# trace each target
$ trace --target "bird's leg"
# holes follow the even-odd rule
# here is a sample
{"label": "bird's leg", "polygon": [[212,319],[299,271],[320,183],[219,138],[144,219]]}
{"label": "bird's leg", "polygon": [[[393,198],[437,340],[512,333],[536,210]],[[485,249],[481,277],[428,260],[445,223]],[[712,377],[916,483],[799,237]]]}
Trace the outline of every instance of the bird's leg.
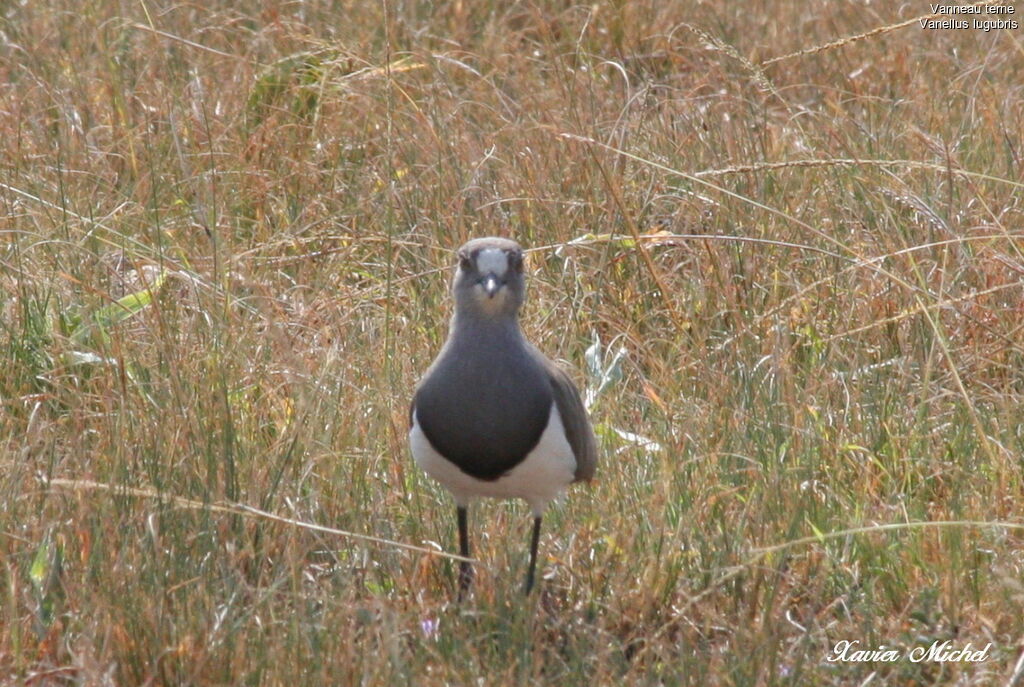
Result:
{"label": "bird's leg", "polygon": [[530,549],[530,559],[524,594],[529,595],[533,587],[535,574],[537,554],[542,520],[542,516],[535,516]]}
{"label": "bird's leg", "polygon": [[[467,522],[467,508],[464,506],[457,506],[457,513],[460,549],[460,555],[465,558],[470,557],[470,553]],[[473,570],[471,564],[467,561],[463,560],[458,564],[460,565],[458,583],[459,587],[458,596],[458,601],[462,601],[471,584],[473,576]]]}

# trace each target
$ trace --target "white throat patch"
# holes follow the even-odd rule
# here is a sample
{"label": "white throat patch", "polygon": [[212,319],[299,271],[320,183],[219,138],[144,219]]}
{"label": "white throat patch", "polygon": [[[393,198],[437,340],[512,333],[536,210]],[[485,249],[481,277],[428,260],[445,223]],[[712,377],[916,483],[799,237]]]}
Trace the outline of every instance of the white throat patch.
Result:
{"label": "white throat patch", "polygon": [[483,274],[493,273],[498,276],[502,276],[508,271],[508,257],[504,250],[493,248],[489,248],[481,251],[477,256],[476,263],[478,271]]}

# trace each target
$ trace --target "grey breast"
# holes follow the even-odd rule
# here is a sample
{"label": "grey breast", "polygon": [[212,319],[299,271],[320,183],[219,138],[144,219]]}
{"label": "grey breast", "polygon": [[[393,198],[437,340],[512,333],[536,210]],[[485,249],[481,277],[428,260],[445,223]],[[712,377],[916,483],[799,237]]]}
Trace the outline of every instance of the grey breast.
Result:
{"label": "grey breast", "polygon": [[551,408],[556,396],[548,371],[525,346],[490,347],[449,342],[420,384],[414,396],[413,411],[423,433],[436,451],[467,474],[482,480],[495,481],[525,459],[538,443],[548,423]]}

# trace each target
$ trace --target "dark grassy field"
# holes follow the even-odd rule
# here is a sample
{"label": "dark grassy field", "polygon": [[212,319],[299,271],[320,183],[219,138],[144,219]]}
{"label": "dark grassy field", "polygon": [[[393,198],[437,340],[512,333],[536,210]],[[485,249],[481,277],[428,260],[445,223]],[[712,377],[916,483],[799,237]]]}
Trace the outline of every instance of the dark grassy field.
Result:
{"label": "dark grassy field", "polygon": [[[929,4],[835,0],[740,2],[243,2],[55,1],[0,4],[0,682],[40,685],[1010,685],[1024,673],[1024,140],[1024,29],[922,30]],[[595,485],[578,489],[546,518],[539,594],[520,596],[531,519],[524,503],[486,503],[473,508],[479,575],[473,599],[454,605],[455,516],[451,498],[413,466],[405,441],[410,390],[446,336],[451,251],[470,236],[509,235],[530,249],[525,332],[589,389],[603,457]],[[910,661],[907,652],[942,641],[988,649],[985,662]],[[899,661],[828,661],[839,641],[903,651]]]}

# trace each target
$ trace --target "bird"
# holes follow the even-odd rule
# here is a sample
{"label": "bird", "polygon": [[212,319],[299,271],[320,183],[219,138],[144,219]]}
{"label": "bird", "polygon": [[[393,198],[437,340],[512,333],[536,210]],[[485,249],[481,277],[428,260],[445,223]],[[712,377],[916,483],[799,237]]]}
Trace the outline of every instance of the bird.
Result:
{"label": "bird", "polygon": [[534,517],[524,594],[529,595],[533,589],[542,519],[548,504],[560,497],[571,483],[591,481],[597,468],[598,452],[596,437],[579,392],[571,377],[524,337],[518,317],[525,298],[524,253],[517,241],[494,236],[472,239],[457,250],[458,263],[451,284],[454,305],[447,340],[415,388],[409,411],[409,444],[416,465],[450,492],[455,502],[461,560],[458,579],[458,601],[467,594],[473,581],[467,520],[470,502],[480,497],[525,499]]}

